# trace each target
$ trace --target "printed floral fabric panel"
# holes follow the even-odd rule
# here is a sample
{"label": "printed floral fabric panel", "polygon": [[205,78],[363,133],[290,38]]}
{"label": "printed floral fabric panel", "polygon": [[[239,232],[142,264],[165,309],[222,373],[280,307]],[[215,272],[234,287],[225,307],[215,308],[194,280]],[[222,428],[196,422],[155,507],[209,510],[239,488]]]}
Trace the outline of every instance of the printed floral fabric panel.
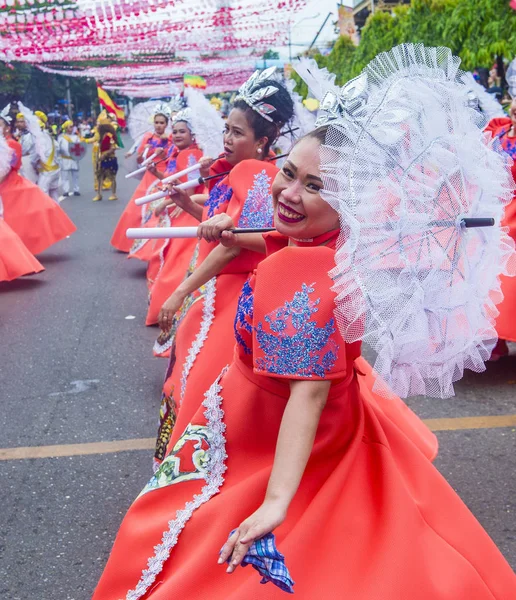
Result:
{"label": "printed floral fabric panel", "polygon": [[256,228],[271,227],[273,223],[273,207],[271,189],[271,178],[264,169],[261,172],[255,175],[253,185],[249,190],[238,223],[238,227],[247,228]]}

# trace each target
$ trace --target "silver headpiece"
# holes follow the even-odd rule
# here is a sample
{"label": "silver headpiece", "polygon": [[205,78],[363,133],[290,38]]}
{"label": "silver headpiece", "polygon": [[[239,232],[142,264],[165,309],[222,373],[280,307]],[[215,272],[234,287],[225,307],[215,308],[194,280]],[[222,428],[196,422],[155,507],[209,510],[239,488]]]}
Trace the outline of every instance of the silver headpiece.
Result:
{"label": "silver headpiece", "polygon": [[170,106],[166,103],[158,103],[154,108],[153,112],[154,116],[158,115],[162,115],[166,117],[168,119],[170,119],[171,114],[171,110]]}
{"label": "silver headpiece", "polygon": [[178,122],[182,121],[186,123],[190,130],[192,130],[192,112],[190,108],[185,108],[176,113],[176,114],[172,119],[172,125],[174,125]]}
{"label": "silver headpiece", "polygon": [[182,96],[178,94],[178,95],[172,97],[170,101],[169,106],[171,112],[178,112],[185,108],[186,104],[185,100]]}
{"label": "silver headpiece", "polygon": [[0,118],[2,118],[7,124],[11,124],[12,119],[13,118],[9,116],[11,105],[10,102],[0,113]]}
{"label": "silver headpiece", "polygon": [[274,121],[269,115],[273,113],[276,109],[273,105],[263,101],[267,98],[275,94],[279,89],[275,86],[269,85],[263,86],[264,81],[271,79],[277,71],[276,67],[271,67],[261,72],[256,70],[251,76],[240,88],[237,96],[234,100],[244,100],[251,108],[257,112],[264,118],[270,122]]}

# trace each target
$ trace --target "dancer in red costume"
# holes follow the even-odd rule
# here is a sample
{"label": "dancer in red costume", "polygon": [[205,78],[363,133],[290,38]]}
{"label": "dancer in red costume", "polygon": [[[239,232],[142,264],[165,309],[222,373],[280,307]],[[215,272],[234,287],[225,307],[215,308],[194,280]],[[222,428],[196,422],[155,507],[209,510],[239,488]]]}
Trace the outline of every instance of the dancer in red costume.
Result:
{"label": "dancer in red costume", "polygon": [[[202,386],[205,377],[215,377],[232,353],[232,339],[222,342],[233,321],[239,292],[243,284],[258,262],[263,259],[263,254],[240,248],[236,251],[202,240],[191,264],[191,273],[201,265],[202,270],[185,279],[164,306],[160,315],[160,325],[163,331],[155,346],[155,351],[162,352],[172,345],[169,369],[163,392],[155,458],[156,464],[163,458],[178,407],[185,401],[186,389],[196,400],[197,396],[196,382]],[[202,211],[197,208],[198,216],[204,219],[222,213],[230,215],[234,221],[245,227],[270,227],[272,223],[272,200],[270,187],[278,169],[275,164],[254,158],[268,156],[270,148],[293,115],[293,101],[283,85],[268,78],[273,72],[267,71],[255,82],[249,84],[256,92],[270,88],[268,105],[275,108],[266,119],[249,105],[242,95],[238,96],[227,121],[224,141],[226,160],[236,164],[228,176],[228,193],[219,197],[212,195]]]}
{"label": "dancer in red costume", "polygon": [[[24,275],[41,272],[45,269],[29,251],[18,236],[3,219],[3,204],[0,196],[0,282],[5,281],[11,281]],[[9,173],[11,169],[11,159],[17,159],[8,145],[3,135],[0,135],[0,184]]]}
{"label": "dancer in red costume", "polygon": [[[171,293],[191,271],[190,265],[198,243],[195,239],[184,239],[165,240],[160,253],[152,256],[148,266],[147,277],[149,288],[149,305],[146,318],[146,325],[155,325],[158,321],[158,316],[162,306]],[[162,202],[155,210],[157,217],[165,211],[169,212],[166,218],[174,218],[174,226],[196,226],[199,222],[198,218],[177,204],[174,197],[169,200]],[[209,194],[201,194],[187,198],[201,207],[207,202],[214,203],[231,194],[228,188],[226,178],[218,179],[213,179],[208,182],[208,188]],[[224,157],[210,164],[212,160],[207,160],[205,164],[210,176],[229,171],[234,167]],[[169,346],[157,351],[159,353],[167,353]],[[188,194],[182,194],[181,198],[186,199]]]}
{"label": "dancer in red costume", "polygon": [[[140,227],[142,219],[141,208],[134,203],[136,199],[146,194],[149,187],[157,178],[151,170],[147,169],[143,177],[125,208],[115,228],[111,241],[113,247],[122,252],[130,252],[133,241],[127,238],[126,230],[131,227]],[[166,131],[170,116],[170,108],[163,103],[156,108],[154,118],[154,132],[145,135],[138,149],[137,163],[141,164],[146,158],[156,154],[155,161],[163,160],[171,148],[172,143],[169,135]]]}
{"label": "dancer in red costume", "polygon": [[[159,181],[198,163],[203,155],[201,149],[196,145],[189,121],[189,107],[178,112],[172,119],[172,145],[167,158],[165,169],[162,171],[153,165],[148,168]],[[143,240],[134,241],[129,257],[149,262],[147,277],[149,288],[154,282],[156,277],[169,240]],[[167,227],[173,225],[177,226],[176,220],[183,221],[180,217],[183,211],[179,208],[171,211],[159,211],[159,215],[154,214],[154,210],[160,205],[159,200],[140,206],[141,214],[141,226],[148,227]],[[196,170],[178,179],[176,183],[179,183],[198,178],[200,173]],[[204,185],[200,185],[188,191],[189,195],[201,194],[205,190]],[[148,193],[157,191],[150,186]]]}
{"label": "dancer in red costume", "polygon": [[21,145],[11,137],[9,117],[4,114],[0,118],[0,130],[14,154],[12,166],[9,173],[0,184],[0,196],[3,201],[5,221],[21,239],[29,251],[33,254],[38,254],[57,242],[72,234],[77,228],[59,205],[42,191],[39,187],[28,180],[20,176],[18,172],[21,165]]}
{"label": "dancer in red costume", "polygon": [[[267,258],[259,264],[253,277],[242,287],[235,323],[236,346],[234,359],[209,386],[184,428],[177,423],[166,459],[128,511],[117,536],[108,564],[93,596],[94,600],[166,600],[172,595],[193,600],[278,600],[292,590],[300,600],[338,598],[397,600],[508,600],[516,595],[516,576],[478,522],[418,447],[359,390],[356,366],[361,343],[346,344],[339,333],[334,318],[335,300],[329,273],[335,266],[334,247],[339,231],[339,214],[321,198],[320,147],[327,133],[320,129],[297,144],[273,185],[275,233],[267,236]],[[237,568],[253,554],[257,559],[266,555],[276,568],[270,571],[262,559],[261,573],[265,586],[253,569]]]}
{"label": "dancer in red costume", "polygon": [[[497,319],[496,326],[499,340],[491,356],[491,360],[497,360],[503,356],[508,355],[509,351],[506,341],[516,342],[516,279],[502,276],[502,292],[504,296],[503,302],[497,306],[500,313]],[[498,140],[501,147],[513,160],[512,175],[516,182],[516,100],[512,100],[509,117],[492,119],[485,130],[491,133]],[[509,229],[509,235],[516,241],[516,196],[506,208],[504,223]]]}

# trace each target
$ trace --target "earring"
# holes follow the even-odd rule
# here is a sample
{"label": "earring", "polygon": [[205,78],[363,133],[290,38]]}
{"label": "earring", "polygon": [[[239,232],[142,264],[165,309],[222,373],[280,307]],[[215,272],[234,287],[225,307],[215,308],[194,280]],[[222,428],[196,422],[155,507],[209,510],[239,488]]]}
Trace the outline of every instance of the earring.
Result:
{"label": "earring", "polygon": [[257,150],[259,154],[260,153],[261,155],[262,151],[262,148],[258,148]]}

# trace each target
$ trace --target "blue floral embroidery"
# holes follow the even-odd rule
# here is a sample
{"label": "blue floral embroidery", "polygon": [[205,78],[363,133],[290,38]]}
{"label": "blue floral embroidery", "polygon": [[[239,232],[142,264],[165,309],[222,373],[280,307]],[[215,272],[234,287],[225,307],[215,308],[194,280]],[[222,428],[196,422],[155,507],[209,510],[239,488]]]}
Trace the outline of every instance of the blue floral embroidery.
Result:
{"label": "blue floral embroidery", "polygon": [[210,218],[214,216],[216,210],[223,204],[228,203],[233,193],[232,188],[224,184],[219,183],[214,186],[209,195],[209,197],[205,205],[208,209],[207,217]]}
{"label": "blue floral embroidery", "polygon": [[240,344],[243,349],[245,354],[251,354],[252,351],[241,332],[247,332],[251,337],[252,333],[252,327],[254,304],[254,300],[253,291],[249,283],[249,279],[244,284],[238,303],[237,311],[234,323],[234,329],[236,341]]}
{"label": "blue floral embroidery", "polygon": [[508,137],[509,128],[501,133],[497,136],[502,148],[511,158],[516,159],[516,137]]}
{"label": "blue floral embroidery", "polygon": [[153,148],[163,148],[167,146],[169,142],[168,140],[158,139],[157,140],[153,137],[151,137],[148,142],[148,145],[152,147]]}
{"label": "blue floral embroidery", "polygon": [[[259,370],[280,375],[294,375],[308,378],[313,377],[324,378],[333,367],[336,361],[339,348],[332,336],[335,332],[335,323],[333,317],[322,327],[318,327],[316,323],[311,321],[311,317],[317,310],[321,299],[311,300],[309,295],[314,292],[314,288],[303,283],[301,291],[296,292],[291,302],[287,301],[283,306],[270,313],[265,317],[266,327],[261,321],[256,328],[256,339],[260,348],[264,352],[265,356],[256,360],[256,365]],[[270,333],[264,329],[268,326]]]}
{"label": "blue floral embroidery", "polygon": [[173,173],[176,171],[177,167],[177,163],[176,159],[173,159],[169,161],[166,167],[165,173],[168,175]]}
{"label": "blue floral embroidery", "polygon": [[238,223],[238,227],[249,228],[254,228],[271,227],[273,223],[273,209],[271,189],[271,178],[267,175],[265,169],[262,172],[255,175],[253,187],[249,191]]}

